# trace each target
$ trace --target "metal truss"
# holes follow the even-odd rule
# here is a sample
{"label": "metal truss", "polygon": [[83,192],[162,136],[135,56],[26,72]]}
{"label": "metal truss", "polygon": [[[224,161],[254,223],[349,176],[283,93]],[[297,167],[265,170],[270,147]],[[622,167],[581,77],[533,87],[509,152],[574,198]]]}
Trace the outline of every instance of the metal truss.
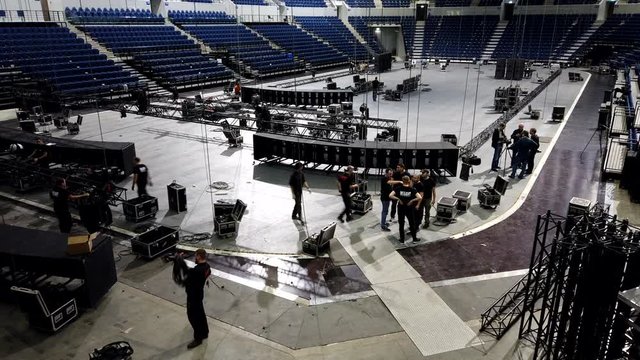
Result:
{"label": "metal truss", "polygon": [[98,195],[111,205],[116,206],[127,200],[126,189],[118,186],[112,183],[109,187],[109,191],[103,188],[104,184],[86,177],[89,168],[75,164],[62,164],[49,168],[45,168],[24,162],[12,157],[4,157],[0,158],[0,172],[8,179],[13,182],[29,178],[29,181],[38,186],[47,186],[52,184],[52,180],[58,178],[65,178],[71,192],[77,191],[88,192]]}
{"label": "metal truss", "polygon": [[527,105],[561,74],[562,70],[560,69],[554,72],[543,82],[526,96],[520,100],[517,104],[502,115],[490,125],[472,139],[466,144],[460,148],[459,156],[460,158],[472,155],[487,141],[491,138],[493,131],[497,128],[499,124],[506,123],[510,121],[514,117]]}
{"label": "metal truss", "polygon": [[[501,299],[498,304],[519,301],[523,295],[519,338],[534,348],[532,359],[569,359],[573,360],[618,359],[624,342],[622,326],[615,322],[617,292],[623,289],[640,285],[640,274],[636,274],[640,268],[640,229],[630,226],[626,220],[620,221],[614,216],[608,215],[605,208],[596,206],[584,215],[570,217],[564,220],[548,212],[546,216],[539,217],[527,282],[504,295],[509,299]],[[496,319],[500,308],[490,313]],[[493,326],[489,334],[498,333]]]}
{"label": "metal truss", "polygon": [[505,334],[540,297],[540,290],[536,285],[540,280],[545,278],[549,264],[549,256],[551,243],[548,239],[549,234],[554,233],[555,238],[562,231],[564,218],[549,212],[543,216],[538,217],[531,263],[535,265],[531,267],[530,271],[515,284],[493,304],[481,314],[481,330],[499,339]]}
{"label": "metal truss", "polygon": [[[144,114],[157,117],[205,124],[234,129],[265,132],[290,136],[312,140],[320,140],[339,143],[351,143],[358,139],[356,130],[360,127],[386,130],[396,128],[398,121],[393,119],[367,118],[344,114],[333,115],[326,112],[285,106],[268,106],[270,120],[266,121],[260,118],[255,107],[249,104],[232,102],[230,95],[208,98],[199,103],[184,99],[176,100],[166,97],[151,98],[148,104],[144,110]],[[139,103],[124,102],[119,104],[112,104],[108,108],[115,111],[140,114],[141,110]]]}

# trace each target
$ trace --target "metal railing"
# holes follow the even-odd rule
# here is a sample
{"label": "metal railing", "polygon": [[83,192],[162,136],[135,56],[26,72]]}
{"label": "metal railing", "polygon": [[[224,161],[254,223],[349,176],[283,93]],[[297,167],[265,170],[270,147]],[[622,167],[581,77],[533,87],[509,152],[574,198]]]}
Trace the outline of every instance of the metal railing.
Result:
{"label": "metal railing", "polygon": [[562,70],[560,69],[554,72],[543,82],[526,96],[523,98],[514,106],[502,115],[490,125],[472,139],[466,144],[460,148],[459,156],[460,158],[472,155],[487,141],[491,138],[494,130],[501,124],[505,124],[514,117],[527,105],[561,74]]}
{"label": "metal railing", "polygon": [[47,11],[47,12],[39,10],[4,10],[0,9],[0,22],[8,23],[9,22],[65,22],[65,13],[62,11]]}

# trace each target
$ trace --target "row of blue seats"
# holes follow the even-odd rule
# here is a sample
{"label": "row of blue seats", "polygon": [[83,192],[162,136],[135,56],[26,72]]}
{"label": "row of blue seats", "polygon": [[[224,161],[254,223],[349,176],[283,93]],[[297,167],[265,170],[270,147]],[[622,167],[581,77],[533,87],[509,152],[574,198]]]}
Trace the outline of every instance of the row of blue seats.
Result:
{"label": "row of blue seats", "polygon": [[104,22],[108,23],[127,22],[158,23],[163,23],[164,21],[161,15],[152,14],[148,9],[143,10],[137,9],[116,9],[106,8],[102,9],[98,8],[97,10],[93,8],[90,9],[76,8],[71,9],[67,7],[65,10],[65,14],[67,18],[74,22]]}
{"label": "row of blue seats", "polygon": [[373,0],[346,0],[347,4],[352,7],[357,8],[375,8],[375,4]]}
{"label": "row of blue seats", "polygon": [[235,23],[237,22],[236,18],[225,13],[220,11],[178,11],[170,10],[168,13],[169,18],[174,22],[179,24],[198,23]]}
{"label": "row of blue seats", "polygon": [[248,5],[257,6],[266,5],[266,3],[262,0],[233,0],[233,2],[237,5]]}
{"label": "row of blue seats", "polygon": [[410,0],[382,0],[382,3],[383,7],[389,7],[391,8],[396,7],[394,8],[403,7],[409,7],[410,5]]}
{"label": "row of blue seats", "polygon": [[291,7],[327,7],[327,5],[324,0],[285,0],[285,2],[286,6]]}
{"label": "row of blue seats", "polygon": [[148,26],[138,25],[125,26],[119,25],[115,25],[111,26],[84,26],[82,29],[91,33],[100,35],[107,34],[130,36],[137,36],[142,37],[150,35],[170,35],[175,33],[177,31],[171,26],[160,26],[152,25]]}
{"label": "row of blue seats", "polygon": [[499,16],[482,16],[429,16],[426,21],[425,26],[423,49],[423,57],[436,57],[468,60],[480,57],[485,47],[492,35],[499,20]]}
{"label": "row of blue seats", "polygon": [[134,87],[138,84],[138,79],[130,76],[123,76],[117,78],[97,80],[92,80],[80,82],[69,83],[53,84],[57,89],[65,93],[80,93],[85,94],[93,92],[98,92],[102,89],[122,89],[123,84],[128,84],[129,88]]}
{"label": "row of blue seats", "polygon": [[69,34],[68,30],[60,27],[45,26],[41,27],[0,27],[0,34],[9,34],[12,36],[26,35],[33,34],[31,35],[52,34]]}

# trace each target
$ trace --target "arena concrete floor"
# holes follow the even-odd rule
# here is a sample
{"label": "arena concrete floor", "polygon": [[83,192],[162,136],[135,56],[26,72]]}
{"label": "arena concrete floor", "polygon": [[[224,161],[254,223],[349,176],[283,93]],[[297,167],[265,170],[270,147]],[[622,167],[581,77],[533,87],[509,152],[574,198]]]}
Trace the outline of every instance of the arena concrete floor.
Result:
{"label": "arena concrete floor", "polygon": [[[288,291],[283,283],[255,286],[220,275],[214,279],[224,289],[213,287],[207,293],[206,307],[212,332],[206,346],[187,353],[185,346],[191,336],[183,309],[184,295],[170,280],[170,266],[158,260],[146,263],[127,255],[126,245],[117,243],[119,282],[101,304],[59,334],[49,337],[39,335],[28,329],[23,316],[12,305],[0,304],[2,316],[0,356],[7,359],[41,358],[82,359],[94,348],[119,339],[130,341],[136,350],[134,358],[263,359],[330,359],[339,357],[370,359],[412,359],[425,358],[405,325],[397,322],[390,306],[380,294],[365,290],[346,300],[336,297],[313,304],[302,304],[282,295],[261,291],[268,288]],[[212,232],[212,201],[223,198],[240,198],[249,205],[237,237],[230,239],[213,239],[209,247],[253,252],[267,260],[270,256],[262,253],[296,254],[300,252],[300,240],[333,220],[342,207],[335,188],[335,174],[306,173],[313,192],[305,195],[306,227],[289,220],[289,213],[293,204],[286,183],[291,169],[283,166],[253,164],[251,133],[244,133],[246,141],[244,148],[229,150],[219,128],[163,119],[130,115],[122,120],[116,112],[86,113],[78,139],[135,142],[137,153],[149,167],[155,185],[148,190],[160,200],[160,210],[155,221],[193,232]],[[407,141],[438,141],[441,133],[456,133],[461,144],[500,116],[489,111],[495,88],[510,83],[492,79],[492,66],[481,66],[480,78],[474,65],[452,64],[446,73],[434,68],[423,71],[423,79],[431,90],[413,94],[399,102],[378,101],[375,105],[380,117],[397,118]],[[420,246],[456,237],[462,241],[477,228],[502,221],[524,203],[542,168],[542,162],[564,125],[548,122],[552,105],[564,105],[570,111],[586,83],[570,83],[563,73],[531,105],[544,110],[541,120],[531,120],[520,114],[508,124],[507,134],[520,122],[538,128],[543,152],[537,157],[540,164],[532,176],[512,183],[497,211],[483,210],[476,203],[454,223],[419,232]],[[363,261],[378,266],[401,246],[397,241],[397,229],[383,237],[377,227],[379,206],[375,196],[373,211],[349,223],[339,225],[332,248],[332,261],[347,266],[357,266],[366,275],[372,286],[376,285]],[[477,333],[480,312],[522,275],[521,271],[492,274],[488,271],[481,275],[461,279],[451,276],[427,284],[460,320]],[[482,334],[463,349],[431,355],[427,359],[519,359],[526,350],[516,349],[514,333],[510,333],[498,343]],[[438,187],[438,197],[462,189],[474,193],[485,183],[492,184],[496,173],[487,173],[492,151],[486,143],[477,153],[483,161],[467,183],[456,178]],[[55,218],[3,201],[2,213],[5,223],[55,230]],[[189,212],[179,214],[169,213],[164,186],[174,180],[187,187]],[[607,185],[610,203],[621,204],[615,208],[632,215],[637,213],[612,183]],[[379,77],[388,86],[409,76],[409,71],[396,69]],[[208,185],[214,181],[223,181],[232,186],[227,191],[212,191]],[[358,245],[372,238],[378,249],[365,252]],[[45,193],[20,198],[48,204]],[[351,80],[350,76],[337,80],[340,87],[347,85]],[[374,178],[368,191],[376,194],[378,181]],[[524,80],[520,86],[532,89],[537,85]],[[394,273],[400,269],[391,267],[375,271]],[[354,108],[365,99],[361,94],[354,101]],[[209,166],[205,160],[207,152],[211,159]],[[598,187],[597,180],[588,186]],[[121,184],[129,188],[130,181]]]}

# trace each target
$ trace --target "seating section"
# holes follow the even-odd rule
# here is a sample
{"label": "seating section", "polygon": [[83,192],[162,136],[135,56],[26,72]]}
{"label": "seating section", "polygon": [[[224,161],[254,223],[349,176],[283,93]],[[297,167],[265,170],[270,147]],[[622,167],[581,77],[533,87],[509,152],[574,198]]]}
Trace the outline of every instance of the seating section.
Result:
{"label": "seating section", "polygon": [[330,43],[334,47],[339,50],[353,60],[366,60],[370,57],[367,48],[356,39],[347,27],[343,24],[341,20],[336,17],[296,17],[295,20],[306,30],[314,34],[320,38]]}
{"label": "seating section", "polygon": [[410,0],[382,0],[382,3],[383,7],[395,8],[402,7],[409,7],[410,5]]}
{"label": "seating section", "polygon": [[471,0],[435,0],[435,6],[438,7],[463,7],[470,6],[471,2]]}
{"label": "seating section", "polygon": [[256,71],[260,76],[300,71],[304,70],[304,63],[294,60],[293,55],[272,48],[269,42],[260,37],[245,26],[240,24],[235,25],[186,25],[184,29],[202,41],[213,49],[224,49],[237,60],[242,62],[243,65],[248,65],[251,71]]}
{"label": "seating section", "polygon": [[565,50],[572,46],[574,42],[595,20],[595,16],[591,15],[527,15],[515,16],[507,26],[492,56],[495,59],[515,57],[538,61],[559,60],[564,54]]}
{"label": "seating section", "polygon": [[256,24],[252,25],[253,29],[279,46],[291,52],[300,58],[316,67],[322,67],[343,64],[348,61],[348,57],[332,47],[322,42],[295,26],[283,23],[279,24]]}
{"label": "seating section", "polygon": [[127,72],[79,38],[67,29],[56,26],[41,26],[35,25],[14,27],[8,26],[0,26],[0,68],[16,67],[33,78],[47,81],[52,87],[54,92],[64,96],[108,94],[114,92],[122,91],[125,83],[130,89],[139,86],[138,78]]}
{"label": "seating section", "polygon": [[291,7],[327,7],[327,5],[324,0],[284,0],[286,6]]}
{"label": "seating section", "polygon": [[116,25],[114,26],[87,26],[82,29],[117,55],[125,55],[132,56],[135,64],[145,73],[161,84],[168,86],[186,86],[192,84],[213,83],[226,82],[233,78],[233,73],[227,68],[216,61],[201,54],[198,45],[184,35],[175,30],[172,26],[158,25],[140,26],[142,25],[122,26]]}
{"label": "seating section", "polygon": [[491,37],[499,20],[499,16],[479,16],[429,16],[426,22],[425,26],[423,50],[423,58],[436,58],[468,60],[475,59],[479,59],[487,43]]}
{"label": "seating section", "polygon": [[110,9],[106,8],[102,9],[89,8],[82,8],[76,9],[75,7],[71,9],[67,7],[65,10],[65,14],[68,20],[74,23],[164,23],[162,16],[153,14],[149,9]]}
{"label": "seating section", "polygon": [[[635,65],[640,59],[640,53],[636,50],[640,45],[640,36],[636,35],[640,33],[640,14],[614,14],[607,19],[593,34],[588,41],[579,49],[575,52],[574,57],[582,57],[593,45],[606,45],[623,46],[618,49],[618,55],[614,60],[620,64],[631,64]],[[627,51],[621,50],[625,48],[630,49]]]}
{"label": "seating section", "polygon": [[403,34],[405,49],[411,49],[412,47],[415,28],[415,17],[385,16],[371,16],[369,17],[348,17],[349,22],[364,39],[373,51],[377,54],[384,52],[384,50],[376,38],[374,31],[376,25],[388,26],[389,25],[400,26]]}
{"label": "seating section", "polygon": [[205,23],[209,24],[216,23],[228,23],[233,24],[237,23],[236,18],[220,11],[187,11],[177,10],[179,11],[169,10],[168,16],[174,24],[184,24]]}
{"label": "seating section", "polygon": [[375,8],[375,4],[373,0],[346,0],[346,2],[350,7],[359,8]]}

